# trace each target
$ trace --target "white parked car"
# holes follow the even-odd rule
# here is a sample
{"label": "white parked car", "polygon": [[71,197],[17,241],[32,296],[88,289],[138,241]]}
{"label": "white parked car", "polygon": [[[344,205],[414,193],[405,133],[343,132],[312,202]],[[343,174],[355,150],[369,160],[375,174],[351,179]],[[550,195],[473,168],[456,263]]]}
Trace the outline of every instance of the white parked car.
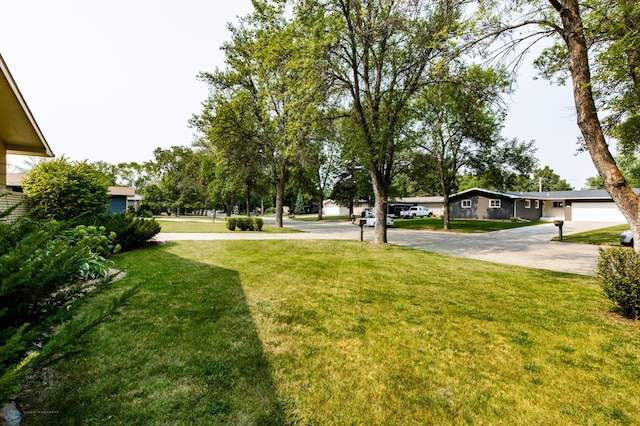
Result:
{"label": "white parked car", "polygon": [[[365,216],[366,220],[366,225],[370,227],[374,227],[375,225],[375,217],[373,214],[369,213]],[[387,215],[386,218],[386,223],[387,227],[390,227],[394,225],[394,220],[391,216]]]}
{"label": "white parked car", "polygon": [[419,217],[422,218],[427,217],[431,217],[433,214],[431,210],[425,207],[421,206],[413,206],[408,209],[401,212],[400,215],[403,218],[415,218]]}

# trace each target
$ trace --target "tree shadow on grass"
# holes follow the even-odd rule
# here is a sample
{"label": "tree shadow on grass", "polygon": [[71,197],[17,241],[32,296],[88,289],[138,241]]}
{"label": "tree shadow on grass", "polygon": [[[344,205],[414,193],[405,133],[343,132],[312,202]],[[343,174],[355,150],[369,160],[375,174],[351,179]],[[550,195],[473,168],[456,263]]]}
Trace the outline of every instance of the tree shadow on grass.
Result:
{"label": "tree shadow on grass", "polygon": [[162,246],[121,254],[117,260],[117,267],[127,270],[127,276],[102,294],[93,298],[83,309],[90,309],[111,292],[137,285],[138,291],[119,310],[117,315],[100,324],[84,336],[69,356],[63,357],[51,367],[50,383],[43,385],[37,396],[18,401],[25,424],[83,424],[87,423],[132,424],[286,424],[284,410],[278,399],[270,368],[244,295],[239,276],[235,271],[195,262],[167,252]]}

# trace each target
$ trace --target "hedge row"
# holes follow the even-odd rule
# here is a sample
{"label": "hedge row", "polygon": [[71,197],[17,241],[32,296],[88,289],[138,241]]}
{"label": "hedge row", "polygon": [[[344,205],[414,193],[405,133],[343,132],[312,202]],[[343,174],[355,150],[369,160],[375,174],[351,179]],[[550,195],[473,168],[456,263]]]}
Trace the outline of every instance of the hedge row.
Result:
{"label": "hedge row", "polygon": [[226,226],[230,231],[234,231],[238,228],[242,231],[262,231],[263,223],[263,219],[254,217],[248,217],[244,218],[226,218]]}

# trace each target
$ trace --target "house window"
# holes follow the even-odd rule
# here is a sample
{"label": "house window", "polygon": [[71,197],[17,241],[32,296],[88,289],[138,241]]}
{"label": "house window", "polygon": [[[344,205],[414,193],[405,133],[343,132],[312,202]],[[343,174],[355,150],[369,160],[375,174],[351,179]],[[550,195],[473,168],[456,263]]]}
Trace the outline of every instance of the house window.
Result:
{"label": "house window", "polygon": [[501,208],[501,200],[499,199],[491,199],[490,202],[490,208]]}
{"label": "house window", "polygon": [[466,199],[461,201],[461,207],[464,208],[471,208],[471,204],[472,204],[470,199]]}
{"label": "house window", "polygon": [[553,208],[563,208],[564,206],[564,202],[560,201],[554,201],[553,204]]}
{"label": "house window", "polygon": [[524,201],[524,207],[528,209],[531,208],[531,200],[528,200],[528,199]]}
{"label": "house window", "polygon": [[540,206],[540,204],[539,200],[535,200],[535,207],[537,210]]}

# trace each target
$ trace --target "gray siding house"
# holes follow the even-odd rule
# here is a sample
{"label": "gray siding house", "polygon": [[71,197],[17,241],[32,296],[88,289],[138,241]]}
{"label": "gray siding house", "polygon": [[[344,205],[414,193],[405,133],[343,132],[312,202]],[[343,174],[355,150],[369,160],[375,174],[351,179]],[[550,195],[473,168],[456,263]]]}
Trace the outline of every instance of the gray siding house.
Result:
{"label": "gray siding house", "polygon": [[[459,218],[505,220],[515,217],[530,220],[551,220],[615,222],[624,223],[626,220],[608,193],[604,190],[559,191],[541,192],[502,192],[478,188],[473,188],[450,196],[450,217],[454,219]],[[640,192],[637,188],[636,193]]]}

